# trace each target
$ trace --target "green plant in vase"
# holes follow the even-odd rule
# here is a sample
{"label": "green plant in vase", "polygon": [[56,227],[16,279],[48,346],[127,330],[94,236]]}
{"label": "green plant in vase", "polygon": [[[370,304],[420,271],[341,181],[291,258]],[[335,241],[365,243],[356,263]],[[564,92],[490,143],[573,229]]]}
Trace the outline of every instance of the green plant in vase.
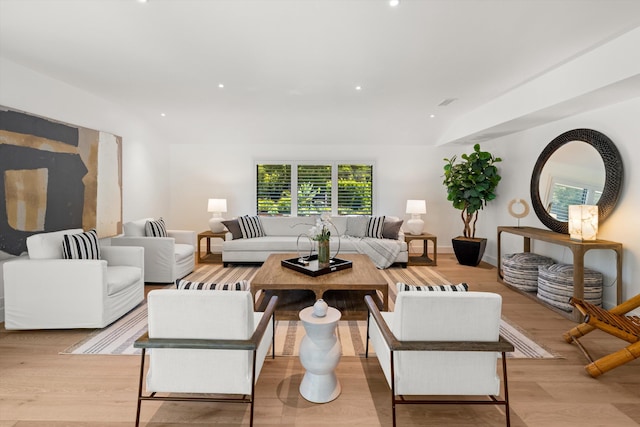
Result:
{"label": "green plant in vase", "polygon": [[[475,229],[479,211],[483,209],[487,202],[496,199],[495,190],[501,178],[495,165],[503,159],[493,156],[490,152],[482,151],[479,144],[475,144],[473,153],[460,155],[462,160],[456,163],[457,157],[445,158],[443,183],[447,190],[447,199],[452,202],[454,208],[461,210],[461,218],[464,224],[463,235],[451,240],[459,262],[464,265],[478,265],[482,257],[487,239],[475,238]],[[460,256],[456,247],[469,247],[471,243],[479,249],[479,253]]]}
{"label": "green plant in vase", "polygon": [[319,268],[329,267],[330,263],[330,242],[331,234],[329,226],[332,224],[329,219],[330,215],[327,213],[323,213],[320,218],[316,221],[316,225],[310,230],[311,239],[318,242],[318,260]]}

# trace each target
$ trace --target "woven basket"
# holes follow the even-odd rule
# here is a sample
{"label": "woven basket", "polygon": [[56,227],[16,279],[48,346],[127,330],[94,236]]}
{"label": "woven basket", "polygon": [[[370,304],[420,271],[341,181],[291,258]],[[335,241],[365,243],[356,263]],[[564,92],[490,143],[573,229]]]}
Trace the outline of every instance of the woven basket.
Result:
{"label": "woven basket", "polygon": [[[537,294],[538,298],[555,307],[568,312],[572,311],[573,307],[569,304],[569,300],[573,295],[573,266],[568,264],[553,264],[546,266],[540,266],[538,274],[538,287]],[[584,268],[584,295],[583,299],[592,304],[599,306],[602,304],[602,291],[603,277],[601,273],[590,269]]]}
{"label": "woven basket", "polygon": [[538,288],[538,267],[554,264],[554,262],[551,258],[528,252],[523,253],[507,254],[503,256],[502,261],[503,276],[505,283],[524,291],[531,292],[536,292]]}

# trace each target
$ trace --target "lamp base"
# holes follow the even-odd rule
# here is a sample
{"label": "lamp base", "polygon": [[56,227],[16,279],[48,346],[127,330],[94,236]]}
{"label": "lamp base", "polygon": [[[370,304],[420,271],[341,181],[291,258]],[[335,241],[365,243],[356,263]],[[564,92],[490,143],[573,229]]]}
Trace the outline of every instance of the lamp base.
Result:
{"label": "lamp base", "polygon": [[212,232],[216,233],[220,233],[226,231],[227,229],[223,223],[222,225],[222,221],[224,221],[224,218],[220,217],[213,217],[209,219],[209,226]]}
{"label": "lamp base", "polygon": [[406,223],[406,229],[409,234],[414,235],[420,235],[423,233],[424,227],[424,222],[422,219],[418,219],[412,218],[413,219],[409,219]]}

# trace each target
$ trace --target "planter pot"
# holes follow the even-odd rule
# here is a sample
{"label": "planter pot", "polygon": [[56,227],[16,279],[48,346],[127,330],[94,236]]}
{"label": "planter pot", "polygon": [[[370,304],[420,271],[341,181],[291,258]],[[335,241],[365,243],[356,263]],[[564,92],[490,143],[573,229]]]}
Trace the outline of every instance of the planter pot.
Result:
{"label": "planter pot", "polygon": [[467,238],[460,236],[452,239],[452,244],[454,252],[458,261],[462,265],[473,266],[477,266],[482,259],[486,247],[487,239],[485,238]]}

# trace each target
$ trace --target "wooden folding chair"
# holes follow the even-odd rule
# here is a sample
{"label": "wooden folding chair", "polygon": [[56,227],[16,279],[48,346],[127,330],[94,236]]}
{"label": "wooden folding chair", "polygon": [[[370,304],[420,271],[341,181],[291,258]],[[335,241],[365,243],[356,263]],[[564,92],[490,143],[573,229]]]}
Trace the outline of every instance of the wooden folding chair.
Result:
{"label": "wooden folding chair", "polygon": [[[636,308],[640,307],[640,294],[608,311],[585,301],[573,298],[569,301],[584,315],[583,323],[566,332],[562,337],[569,343],[576,343],[590,363],[584,369],[594,378],[610,370],[640,357],[640,317],[626,314]],[[624,348],[594,361],[590,355],[578,339],[596,328],[631,343]]]}

